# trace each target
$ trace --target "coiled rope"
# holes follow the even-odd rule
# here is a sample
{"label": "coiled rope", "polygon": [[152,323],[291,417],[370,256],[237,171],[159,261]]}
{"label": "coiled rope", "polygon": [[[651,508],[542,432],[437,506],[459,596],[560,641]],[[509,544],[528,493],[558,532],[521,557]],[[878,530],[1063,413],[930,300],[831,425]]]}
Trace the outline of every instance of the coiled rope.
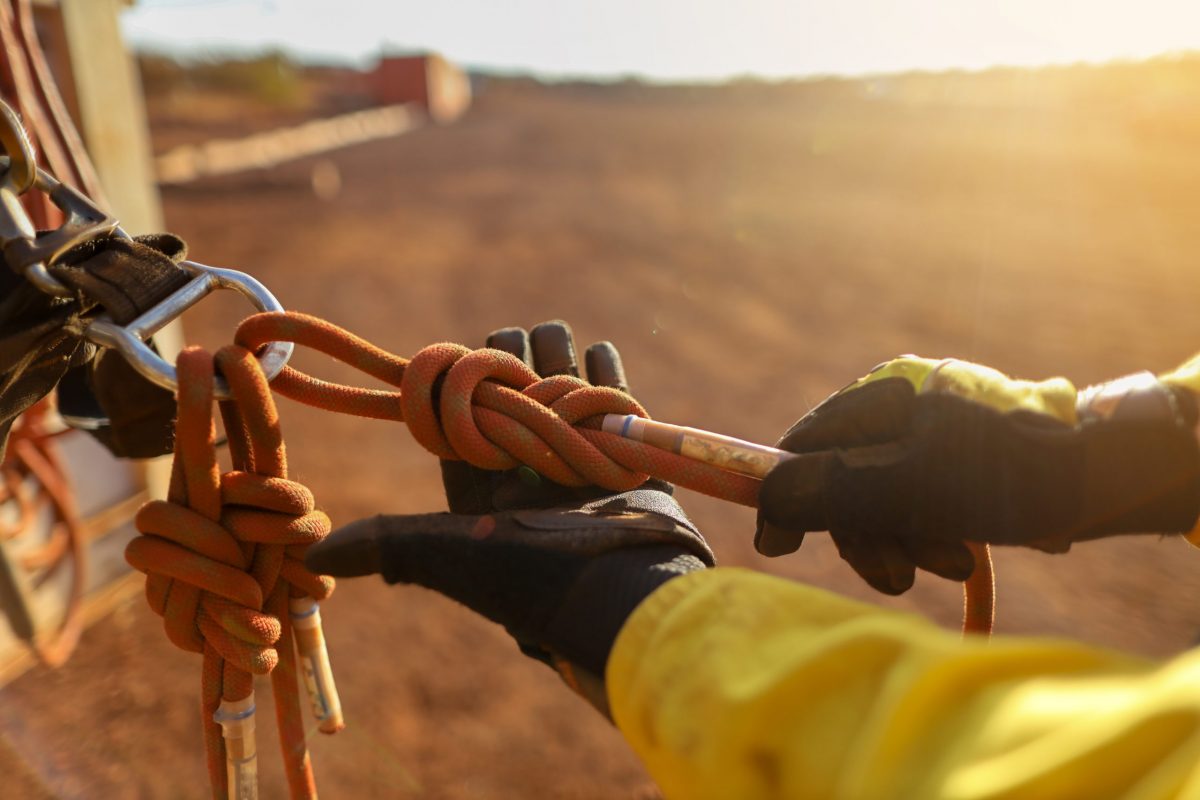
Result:
{"label": "coiled rope", "polygon": [[221,475],[217,463],[215,427],[212,415],[214,358],[201,348],[186,348],[177,361],[179,382],[175,453],[168,500],[147,503],[135,520],[142,535],[128,545],[125,556],[131,565],[147,574],[146,593],[151,608],[162,617],[168,638],[180,648],[203,654],[202,703],[209,772],[215,798],[226,798],[226,742],[214,717],[223,701],[234,703],[251,698],[254,675],[270,674],[281,746],[292,798],[316,798],[300,707],[289,598],[308,597],[321,601],[335,588],[332,578],[312,574],[303,566],[304,549],[328,535],[330,523],[307,488],[287,478],[286,452],[270,388],[254,355],[245,349],[231,345],[217,352],[215,361],[230,386],[234,399],[220,404],[234,469]]}

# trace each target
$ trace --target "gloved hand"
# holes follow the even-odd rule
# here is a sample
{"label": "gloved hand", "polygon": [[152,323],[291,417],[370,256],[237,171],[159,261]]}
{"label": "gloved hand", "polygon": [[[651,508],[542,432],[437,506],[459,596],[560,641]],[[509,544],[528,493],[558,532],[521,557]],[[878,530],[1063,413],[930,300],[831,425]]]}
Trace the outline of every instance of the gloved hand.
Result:
{"label": "gloved hand", "polygon": [[1063,377],[1037,383],[1014,380],[990,368],[951,359],[939,361],[907,356],[887,362],[826,400],[788,430],[777,446],[804,456],[782,462],[763,481],[755,546],[763,555],[776,556],[798,549],[806,531],[829,530],[841,556],[875,589],[893,595],[911,587],[918,567],[950,579],[965,580],[975,563],[963,541],[1029,546],[1051,552],[1066,552],[1073,542],[1128,532],[1189,532],[1200,514],[1200,452],[1194,432],[1198,413],[1192,392],[1144,372],[1079,392]]}
{"label": "gloved hand", "polygon": [[[713,553],[662,482],[650,482],[632,491],[615,494],[594,487],[584,492],[550,483],[526,468],[499,473],[471,468],[461,462],[443,463],[448,503],[454,513],[375,517],[351,523],[308,550],[305,564],[315,572],[343,577],[380,573],[388,583],[411,583],[439,591],[507,629],[525,654],[554,665],[571,686],[604,712],[603,676],[608,654],[624,621],[641,601],[668,579],[713,565]],[[573,339],[565,322],[540,325],[531,334],[512,328],[493,333],[487,344],[517,355],[542,375],[578,374]],[[590,347],[586,364],[592,383],[626,388],[620,357],[610,343]]]}

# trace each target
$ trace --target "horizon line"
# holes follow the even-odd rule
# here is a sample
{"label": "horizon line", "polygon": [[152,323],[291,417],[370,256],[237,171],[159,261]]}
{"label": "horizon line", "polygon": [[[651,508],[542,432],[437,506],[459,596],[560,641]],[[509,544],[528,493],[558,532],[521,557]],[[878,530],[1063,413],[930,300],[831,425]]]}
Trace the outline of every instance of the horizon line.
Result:
{"label": "horizon line", "polygon": [[299,64],[314,67],[339,67],[366,70],[384,56],[437,54],[469,74],[514,79],[533,79],[543,83],[583,83],[614,84],[632,82],[660,85],[718,85],[740,81],[769,83],[812,82],[827,80],[872,80],[907,76],[976,75],[1001,71],[1037,71],[1074,68],[1100,68],[1112,66],[1200,60],[1200,48],[1164,51],[1148,55],[1120,55],[1104,59],[1049,60],[1035,63],[996,63],[980,66],[917,66],[889,71],[857,71],[781,74],[759,73],[751,70],[720,75],[656,76],[636,71],[556,72],[514,65],[474,64],[455,60],[434,49],[411,46],[382,45],[372,54],[337,56],[327,53],[306,52],[277,42],[252,47],[195,45],[182,54],[178,48],[164,45],[159,49],[151,42],[134,40],[129,43],[130,53],[165,57],[185,64],[190,61],[255,58],[277,53]]}

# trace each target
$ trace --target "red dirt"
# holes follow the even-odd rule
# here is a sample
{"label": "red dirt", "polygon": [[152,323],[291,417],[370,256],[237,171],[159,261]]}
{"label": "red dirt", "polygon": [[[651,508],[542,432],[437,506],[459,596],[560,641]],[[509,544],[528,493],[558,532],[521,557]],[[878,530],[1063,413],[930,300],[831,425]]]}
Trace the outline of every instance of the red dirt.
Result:
{"label": "red dirt", "polygon": [[[287,307],[325,316],[400,354],[443,339],[478,344],[492,328],[559,317],[571,320],[583,344],[610,337],[625,355],[635,392],[656,417],[768,442],[815,402],[880,361],[902,352],[968,357],[1029,378],[1063,373],[1081,385],[1139,369],[1166,370],[1200,347],[1195,321],[1200,277],[1191,260],[1200,247],[1195,203],[1185,192],[1200,180],[1200,157],[1188,140],[1118,104],[1073,105],[1037,94],[990,104],[974,95],[916,97],[863,86],[839,92],[666,91],[494,86],[462,122],[332,154],[344,186],[335,204],[318,200],[308,188],[309,162],[166,192],[169,227],[186,238],[199,261],[249,270],[273,289]],[[369,580],[345,581],[322,612],[350,727],[334,738],[313,735],[313,758],[323,796],[464,798],[649,796],[650,781],[617,734],[540,665],[521,657],[504,632],[429,592]],[[2,691],[0,725],[13,752],[0,759],[21,793],[34,795],[36,782],[63,797],[202,797],[207,793],[198,712],[199,659],[173,648],[139,597],[87,632],[75,658],[58,672],[36,669]],[[1180,542],[1145,538],[1080,546],[1067,557],[999,551],[999,631],[1066,635],[1155,656],[1179,651],[1195,639],[1200,558]],[[294,470],[338,523],[377,512],[415,512],[444,508],[435,462],[399,426],[323,414],[282,402]],[[792,557],[768,562],[752,553],[753,513],[689,495],[682,498],[726,564],[745,564],[958,624],[960,587],[925,575],[903,599],[884,600],[859,583],[819,534]],[[225,342],[245,308],[231,300],[202,305],[187,318],[190,338],[213,346]],[[259,725],[263,797],[283,796],[272,722],[266,714]],[[300,363],[336,380],[351,372],[316,357]]]}

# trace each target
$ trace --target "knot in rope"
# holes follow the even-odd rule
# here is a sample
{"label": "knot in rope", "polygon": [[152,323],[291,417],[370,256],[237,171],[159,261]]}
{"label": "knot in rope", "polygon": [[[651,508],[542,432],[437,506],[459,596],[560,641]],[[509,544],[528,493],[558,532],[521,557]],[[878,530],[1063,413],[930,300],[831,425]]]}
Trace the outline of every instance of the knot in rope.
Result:
{"label": "knot in rope", "polygon": [[161,616],[169,639],[180,648],[204,654],[203,689],[210,772],[216,796],[224,796],[225,747],[219,727],[212,717],[221,702],[245,700],[253,691],[253,675],[272,674],[285,759],[294,796],[314,796],[297,695],[295,661],[288,611],[290,598],[326,599],[334,589],[334,579],[309,572],[303,565],[304,550],[330,533],[330,519],[316,508],[311,491],[287,477],[286,454],[272,395],[256,358],[244,348],[233,346],[218,351],[215,360],[230,386],[234,399],[220,404],[234,469],[221,475],[217,459],[215,425],[212,414],[214,357],[200,348],[187,348],[176,361],[179,381],[175,452],[168,500],[150,502],[139,511],[135,522],[142,535],[127,545],[126,560],[147,575],[146,594],[150,607]]}
{"label": "knot in rope", "polygon": [[483,469],[502,470],[527,465],[560,484],[571,486],[599,485],[619,492],[637,487],[649,477],[647,473],[622,466],[597,445],[598,427],[585,427],[605,414],[649,416],[636,399],[614,388],[593,386],[577,377],[562,375],[541,379],[527,364],[509,353],[491,349],[472,350],[456,344],[434,344],[419,351],[409,363],[400,385],[400,399],[405,421],[417,442],[442,459],[463,460]]}
{"label": "knot in rope", "polygon": [[596,485],[614,491],[628,491],[652,476],[713,496],[755,508],[759,481],[600,430],[600,419],[606,414],[650,416],[632,396],[610,387],[596,387],[569,375],[542,379],[516,356],[493,349],[471,350],[458,344],[437,344],[424,348],[411,361],[391,353],[327,321],[297,312],[258,313],[241,322],[234,340],[251,352],[273,341],[288,341],[317,350],[401,390],[377,390],[327,382],[286,366],[272,382],[272,388],[280,394],[310,406],[365,417],[406,422],[416,440],[439,458],[461,460],[486,469],[509,469],[524,463],[555,482],[570,486]]}
{"label": "knot in rope", "polygon": [[275,646],[281,636],[281,620],[264,612],[265,602],[280,579],[301,593],[322,601],[333,591],[333,580],[312,574],[302,565],[303,548],[327,535],[332,527],[327,515],[315,509],[315,500],[308,488],[289,480],[233,470],[219,477],[220,512],[215,520],[194,508],[170,500],[149,502],[137,515],[136,524],[143,536],[130,543],[125,554],[130,564],[148,574],[147,593],[151,608],[163,617],[168,638],[182,649],[203,653],[206,640],[224,658],[248,673],[267,674],[279,661]]}

